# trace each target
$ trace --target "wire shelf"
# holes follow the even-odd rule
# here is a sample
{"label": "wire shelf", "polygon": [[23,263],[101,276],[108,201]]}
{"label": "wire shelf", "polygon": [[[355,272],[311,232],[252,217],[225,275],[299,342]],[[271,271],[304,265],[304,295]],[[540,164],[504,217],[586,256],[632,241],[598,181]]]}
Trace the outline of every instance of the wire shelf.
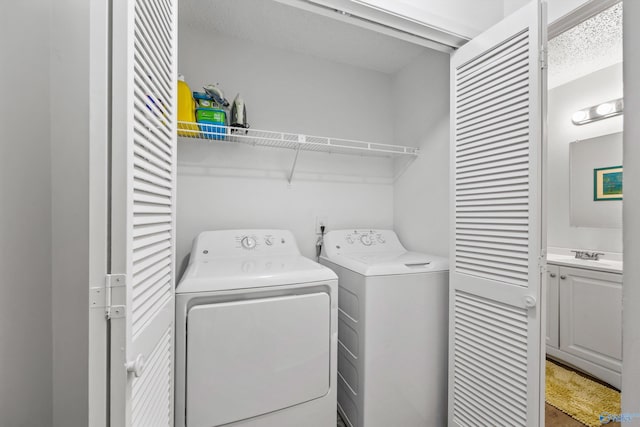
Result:
{"label": "wire shelf", "polygon": [[353,140],[305,135],[299,134],[232,127],[178,121],[178,137],[196,139],[212,143],[229,144],[238,143],[259,146],[288,149],[302,151],[307,151],[389,157],[406,156],[415,157],[420,153],[418,148]]}

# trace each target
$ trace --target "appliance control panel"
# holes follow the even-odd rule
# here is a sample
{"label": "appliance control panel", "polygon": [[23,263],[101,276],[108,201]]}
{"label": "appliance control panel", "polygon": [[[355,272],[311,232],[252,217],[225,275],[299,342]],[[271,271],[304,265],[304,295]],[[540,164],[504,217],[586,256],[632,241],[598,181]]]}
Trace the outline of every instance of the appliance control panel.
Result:
{"label": "appliance control panel", "polygon": [[383,231],[373,230],[353,230],[345,235],[344,238],[345,243],[349,245],[358,245],[360,244],[366,246],[384,245],[386,241]]}
{"label": "appliance control panel", "polygon": [[328,232],[324,237],[324,248],[325,252],[347,253],[358,252],[376,252],[385,251],[404,250],[393,230],[357,229],[349,230],[336,230]]}
{"label": "appliance control panel", "polygon": [[276,250],[279,248],[283,248],[290,247],[291,243],[295,243],[293,238],[269,231],[262,232],[264,233],[256,232],[242,233],[235,236],[235,239],[237,243],[236,248],[240,248],[251,251],[260,248],[269,251]]}
{"label": "appliance control panel", "polygon": [[287,230],[222,230],[220,231],[208,231],[200,233],[194,242],[191,254],[191,261],[201,259],[209,259],[219,257],[273,255],[300,255],[296,241],[292,233]]}

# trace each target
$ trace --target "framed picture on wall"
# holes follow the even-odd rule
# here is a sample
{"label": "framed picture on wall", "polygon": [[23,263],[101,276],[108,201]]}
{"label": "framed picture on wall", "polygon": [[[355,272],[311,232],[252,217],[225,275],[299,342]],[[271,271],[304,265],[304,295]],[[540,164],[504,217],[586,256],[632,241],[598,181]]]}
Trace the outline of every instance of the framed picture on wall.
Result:
{"label": "framed picture on wall", "polygon": [[623,195],[622,185],[623,183],[623,166],[613,166],[615,167],[598,168],[594,169],[594,201],[623,200]]}

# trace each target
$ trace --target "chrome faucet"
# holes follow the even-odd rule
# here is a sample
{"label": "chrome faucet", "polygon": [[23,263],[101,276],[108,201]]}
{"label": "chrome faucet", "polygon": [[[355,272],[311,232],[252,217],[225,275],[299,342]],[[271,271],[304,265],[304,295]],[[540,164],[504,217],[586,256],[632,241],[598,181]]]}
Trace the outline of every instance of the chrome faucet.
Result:
{"label": "chrome faucet", "polygon": [[575,253],[575,258],[578,259],[587,260],[598,261],[601,255],[605,255],[604,253],[596,252],[581,251],[575,250],[570,251]]}

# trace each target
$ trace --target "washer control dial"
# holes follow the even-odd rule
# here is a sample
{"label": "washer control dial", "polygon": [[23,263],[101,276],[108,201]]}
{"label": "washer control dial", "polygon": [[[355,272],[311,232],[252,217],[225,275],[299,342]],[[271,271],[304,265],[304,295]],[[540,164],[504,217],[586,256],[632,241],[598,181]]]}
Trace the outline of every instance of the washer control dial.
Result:
{"label": "washer control dial", "polygon": [[372,243],[372,241],[369,235],[367,234],[363,234],[360,239],[362,244],[366,246],[370,246]]}
{"label": "washer control dial", "polygon": [[272,237],[270,236],[266,236],[264,240],[266,245],[268,246],[272,246],[274,241]]}
{"label": "washer control dial", "polygon": [[377,241],[382,244],[384,244],[386,241],[382,235],[378,235],[377,237]]}
{"label": "washer control dial", "polygon": [[256,241],[253,237],[247,236],[246,236],[242,238],[241,243],[241,244],[244,249],[251,250],[255,248],[256,246]]}
{"label": "washer control dial", "polygon": [[346,239],[346,240],[349,244],[353,244],[354,242],[354,241],[351,236],[347,236]]}

